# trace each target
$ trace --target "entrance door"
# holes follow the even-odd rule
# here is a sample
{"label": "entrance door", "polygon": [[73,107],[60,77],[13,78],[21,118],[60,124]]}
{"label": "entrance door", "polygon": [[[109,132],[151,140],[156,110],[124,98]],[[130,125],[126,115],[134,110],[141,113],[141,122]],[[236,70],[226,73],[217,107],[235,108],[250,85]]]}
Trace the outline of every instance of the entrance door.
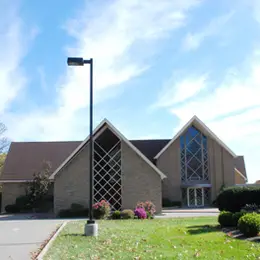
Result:
{"label": "entrance door", "polygon": [[187,190],[188,206],[191,207],[203,207],[204,205],[204,189],[202,188],[188,188]]}

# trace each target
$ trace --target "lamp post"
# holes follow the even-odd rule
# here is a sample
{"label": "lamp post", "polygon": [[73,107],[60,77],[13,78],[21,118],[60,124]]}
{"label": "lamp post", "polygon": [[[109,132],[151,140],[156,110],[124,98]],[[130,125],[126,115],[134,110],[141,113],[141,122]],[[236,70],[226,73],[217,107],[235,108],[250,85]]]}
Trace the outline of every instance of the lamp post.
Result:
{"label": "lamp post", "polygon": [[98,232],[98,226],[94,219],[93,218],[93,59],[84,60],[83,58],[79,57],[68,57],[67,62],[68,66],[84,66],[84,64],[89,64],[90,66],[90,102],[89,107],[90,105],[89,124],[89,172],[90,176],[89,181],[89,218],[86,225],[85,226],[85,235],[88,236],[97,236]]}

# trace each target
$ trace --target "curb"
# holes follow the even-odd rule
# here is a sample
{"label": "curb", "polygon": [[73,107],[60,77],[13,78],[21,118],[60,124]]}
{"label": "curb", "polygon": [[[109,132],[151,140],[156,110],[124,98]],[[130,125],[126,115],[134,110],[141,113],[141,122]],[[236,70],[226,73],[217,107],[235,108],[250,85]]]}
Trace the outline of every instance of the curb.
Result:
{"label": "curb", "polygon": [[44,247],[41,251],[39,255],[36,258],[36,260],[43,260],[43,258],[47,252],[54,241],[65,226],[66,226],[67,222],[64,222],[58,229],[56,232]]}
{"label": "curb", "polygon": [[214,213],[218,214],[220,212],[212,211],[191,211],[193,212],[189,211],[173,211],[175,212],[166,210],[162,213],[164,214],[167,213],[167,214],[171,213],[169,214],[183,214],[183,213],[187,214],[187,213],[191,214],[195,213],[199,213],[203,214],[204,213]]}

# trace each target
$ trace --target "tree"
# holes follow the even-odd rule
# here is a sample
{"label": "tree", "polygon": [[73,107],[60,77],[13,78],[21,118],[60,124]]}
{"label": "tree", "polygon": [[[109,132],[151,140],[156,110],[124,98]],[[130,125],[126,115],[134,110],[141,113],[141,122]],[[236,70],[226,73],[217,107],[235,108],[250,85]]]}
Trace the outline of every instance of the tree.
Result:
{"label": "tree", "polygon": [[51,169],[51,165],[49,162],[45,161],[44,160],[42,168],[43,169],[38,172],[34,173],[32,181],[27,183],[26,194],[29,200],[32,207],[33,208],[37,208],[41,202],[43,202],[47,195],[50,187],[51,183],[49,178]]}
{"label": "tree", "polygon": [[3,166],[5,161],[6,155],[5,153],[1,154],[0,155],[0,174],[1,176]]}
{"label": "tree", "polygon": [[10,142],[7,137],[4,136],[6,135],[4,135],[7,130],[6,126],[1,121],[0,123],[0,153],[3,153],[9,145]]}

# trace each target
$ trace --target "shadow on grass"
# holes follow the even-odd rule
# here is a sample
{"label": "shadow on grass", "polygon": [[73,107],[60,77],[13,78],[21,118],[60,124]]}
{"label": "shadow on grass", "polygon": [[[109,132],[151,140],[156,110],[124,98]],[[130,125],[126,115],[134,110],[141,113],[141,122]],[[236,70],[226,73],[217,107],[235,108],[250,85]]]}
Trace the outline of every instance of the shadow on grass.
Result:
{"label": "shadow on grass", "polygon": [[193,226],[188,226],[188,233],[192,235],[194,235],[206,233],[216,232],[221,231],[221,227],[218,225],[197,225]]}

